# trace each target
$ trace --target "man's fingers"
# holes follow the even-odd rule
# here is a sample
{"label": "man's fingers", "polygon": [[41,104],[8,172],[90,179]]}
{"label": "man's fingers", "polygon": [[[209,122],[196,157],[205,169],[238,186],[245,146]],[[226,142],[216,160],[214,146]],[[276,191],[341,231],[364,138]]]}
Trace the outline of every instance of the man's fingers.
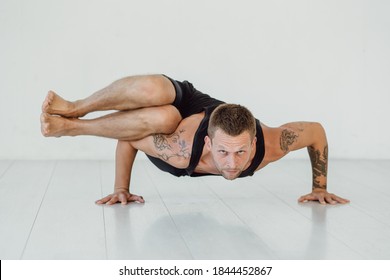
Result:
{"label": "man's fingers", "polygon": [[332,204],[332,205],[337,203],[330,194],[329,196],[326,196],[325,199],[327,203]]}
{"label": "man's fingers", "polygon": [[303,196],[301,196],[298,200],[298,202],[302,202],[301,203],[309,201]]}
{"label": "man's fingers", "polygon": [[101,199],[94,202],[97,204],[104,204],[103,199]]}
{"label": "man's fingers", "polygon": [[323,196],[322,196],[318,197],[318,199],[319,203],[325,205],[326,203],[326,202]]}
{"label": "man's fingers", "polygon": [[298,199],[298,203],[299,202],[318,201],[319,203],[324,204],[322,205],[329,204],[334,205],[338,203],[343,204],[349,203],[350,201],[346,199],[337,196],[331,193],[324,192],[326,193],[318,192],[314,192],[309,194],[302,196]]}
{"label": "man's fingers", "polygon": [[128,201],[128,198],[126,194],[122,193],[121,194],[120,193],[117,201],[119,201],[122,205],[126,205]]}
{"label": "man's fingers", "polygon": [[308,201],[307,196],[301,196],[298,200],[298,202],[307,202]]}
{"label": "man's fingers", "polygon": [[142,196],[135,195],[131,195],[129,202],[130,201],[135,202],[144,203],[145,201]]}
{"label": "man's fingers", "polygon": [[342,198],[335,195],[332,197],[332,198],[339,203],[344,204],[351,202],[347,199]]}
{"label": "man's fingers", "polygon": [[108,196],[107,196],[101,199],[96,201],[96,204],[104,204],[108,202],[111,198],[111,195],[110,195]]}
{"label": "man's fingers", "polygon": [[314,200],[316,200],[312,194],[306,194],[308,195],[301,196],[298,200],[298,202],[306,202]]}
{"label": "man's fingers", "polygon": [[325,197],[322,195],[315,194],[317,195],[315,195],[312,193],[300,197],[298,201],[301,202],[313,201],[317,201],[322,204],[331,203],[331,198],[328,202],[328,198],[327,197],[325,201]]}
{"label": "man's fingers", "polygon": [[131,194],[127,193],[119,193],[115,194],[112,194],[101,199],[96,201],[95,203],[100,205],[101,204],[111,205],[119,202],[120,203],[123,205],[125,205],[129,202],[135,202],[144,203],[145,201],[143,197],[141,196]]}
{"label": "man's fingers", "polygon": [[117,203],[119,199],[118,196],[119,195],[113,195],[110,200],[105,204],[110,205]]}

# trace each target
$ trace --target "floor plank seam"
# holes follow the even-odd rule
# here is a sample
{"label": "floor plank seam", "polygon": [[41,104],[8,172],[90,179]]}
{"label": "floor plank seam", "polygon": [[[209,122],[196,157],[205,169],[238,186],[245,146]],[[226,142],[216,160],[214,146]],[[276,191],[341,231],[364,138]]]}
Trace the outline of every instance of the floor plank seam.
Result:
{"label": "floor plank seam", "polygon": [[11,161],[2,173],[1,175],[0,173],[0,179],[7,173],[10,168],[14,165],[15,161]]}
{"label": "floor plank seam", "polygon": [[55,163],[52,169],[45,191],[43,195],[39,206],[30,229],[30,230],[21,254],[20,259],[24,259],[23,258],[24,255],[33,230],[38,217],[43,203],[45,199],[46,195],[51,183],[53,177],[58,164],[58,161],[55,161]]}
{"label": "floor plank seam", "polygon": [[[104,235],[105,253],[105,258],[106,260],[108,259],[108,255],[107,238],[106,222],[105,213],[105,207],[101,207],[102,209],[103,227],[104,231]],[[101,197],[103,197],[103,187],[102,170],[102,161],[99,161],[99,173],[100,185]]]}

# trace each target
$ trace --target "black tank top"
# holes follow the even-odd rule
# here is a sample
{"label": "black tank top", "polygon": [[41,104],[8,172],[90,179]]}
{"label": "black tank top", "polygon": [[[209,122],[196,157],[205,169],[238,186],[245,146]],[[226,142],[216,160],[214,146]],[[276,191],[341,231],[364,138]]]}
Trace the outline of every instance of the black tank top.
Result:
{"label": "black tank top", "polygon": [[[147,155],[150,161],[160,169],[173,175],[178,177],[183,176],[189,176],[194,177],[211,175],[215,175],[219,176],[221,175],[206,173],[199,173],[193,172],[198,164],[202,154],[204,145],[205,144],[204,139],[207,134],[208,125],[210,116],[213,111],[217,106],[205,107],[205,116],[201,122],[194,136],[191,156],[190,161],[188,167],[184,169],[176,168],[170,165],[164,161],[158,158]],[[257,139],[256,146],[256,153],[249,167],[241,173],[239,177],[243,177],[252,176],[257,168],[263,160],[265,152],[264,138],[263,133],[259,120],[256,119],[256,135]]]}

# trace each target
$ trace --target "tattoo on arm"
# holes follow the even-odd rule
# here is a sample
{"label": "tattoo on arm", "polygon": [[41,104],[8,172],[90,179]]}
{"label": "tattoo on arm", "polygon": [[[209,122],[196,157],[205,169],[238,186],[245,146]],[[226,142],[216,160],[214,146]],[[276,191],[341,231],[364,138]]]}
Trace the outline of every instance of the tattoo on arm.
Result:
{"label": "tattoo on arm", "polygon": [[310,146],[309,145],[308,150],[311,162],[312,167],[313,179],[313,189],[319,188],[320,189],[326,189],[326,183],[321,185],[320,181],[320,177],[327,177],[327,173],[328,153],[328,146],[326,145],[321,155],[320,150],[317,150]]}
{"label": "tattoo on arm", "polygon": [[165,161],[169,161],[170,158],[177,157],[187,159],[191,158],[190,148],[185,140],[181,139],[180,134],[186,130],[180,130],[179,133],[176,132],[170,135],[158,134],[153,135],[153,142],[156,148],[161,153],[158,153],[159,158]]}
{"label": "tattoo on arm", "polygon": [[156,148],[160,151],[164,150],[165,149],[171,149],[171,148],[167,140],[167,136],[160,134],[157,134],[153,135],[153,141]]}
{"label": "tattoo on arm", "polygon": [[292,130],[288,129],[284,129],[282,132],[280,139],[280,146],[281,150],[285,153],[287,153],[289,152],[289,148],[293,143],[297,141],[298,135]]}

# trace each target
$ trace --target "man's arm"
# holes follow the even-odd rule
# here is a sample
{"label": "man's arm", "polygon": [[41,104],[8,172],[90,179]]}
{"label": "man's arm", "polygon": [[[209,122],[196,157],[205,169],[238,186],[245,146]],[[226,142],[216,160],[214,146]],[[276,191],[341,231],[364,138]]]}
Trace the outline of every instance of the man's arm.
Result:
{"label": "man's arm", "polygon": [[280,127],[281,131],[280,142],[280,149],[286,154],[290,151],[292,151],[307,147],[312,167],[312,192],[299,198],[298,202],[314,201],[318,201],[322,204],[348,203],[349,201],[333,194],[327,192],[327,178],[328,156],[328,145],[325,131],[321,124],[310,122],[295,122],[286,124]]}
{"label": "man's arm", "polygon": [[129,141],[123,141],[119,140],[116,148],[115,179],[114,193],[107,196],[95,202],[98,204],[105,204],[110,205],[119,202],[123,204],[127,204],[127,202],[131,202],[136,201],[144,204],[144,200],[142,196],[134,195],[129,192],[131,173],[134,161],[138,150],[133,147]]}

